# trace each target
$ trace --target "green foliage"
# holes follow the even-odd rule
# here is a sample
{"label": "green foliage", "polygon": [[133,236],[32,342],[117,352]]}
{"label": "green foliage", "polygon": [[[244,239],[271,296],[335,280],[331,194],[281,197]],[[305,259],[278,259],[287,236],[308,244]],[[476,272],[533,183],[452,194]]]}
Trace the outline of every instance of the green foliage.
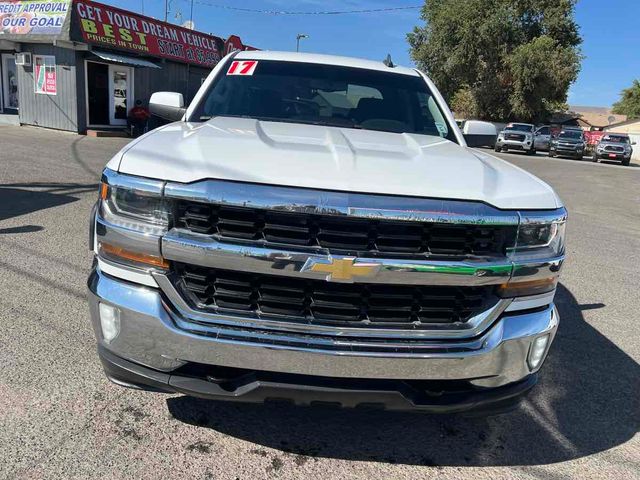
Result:
{"label": "green foliage", "polygon": [[478,106],[474,96],[470,89],[467,86],[457,91],[453,96],[450,103],[450,107],[459,119],[474,119],[478,117],[479,113]]}
{"label": "green foliage", "polygon": [[634,80],[631,87],[622,90],[620,100],[613,105],[613,113],[616,114],[625,115],[631,119],[640,118],[640,80]]}
{"label": "green foliage", "polygon": [[[448,101],[453,101],[458,92],[464,91],[467,105],[476,105],[477,116],[484,119],[534,121],[543,119],[551,112],[550,107],[566,102],[568,88],[577,77],[581,59],[579,48],[581,42],[573,15],[576,0],[426,0],[421,17],[427,24],[416,28],[408,36],[412,57],[421,69],[426,70]],[[469,94],[475,101],[469,102]]]}

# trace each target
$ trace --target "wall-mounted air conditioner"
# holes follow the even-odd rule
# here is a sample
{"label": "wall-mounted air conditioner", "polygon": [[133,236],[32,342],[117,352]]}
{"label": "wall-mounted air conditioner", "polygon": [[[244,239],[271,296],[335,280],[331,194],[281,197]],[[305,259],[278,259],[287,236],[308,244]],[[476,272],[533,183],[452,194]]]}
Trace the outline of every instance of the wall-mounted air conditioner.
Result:
{"label": "wall-mounted air conditioner", "polygon": [[32,62],[31,53],[28,53],[25,52],[21,53],[16,53],[15,57],[15,61],[16,65],[26,66],[30,66]]}

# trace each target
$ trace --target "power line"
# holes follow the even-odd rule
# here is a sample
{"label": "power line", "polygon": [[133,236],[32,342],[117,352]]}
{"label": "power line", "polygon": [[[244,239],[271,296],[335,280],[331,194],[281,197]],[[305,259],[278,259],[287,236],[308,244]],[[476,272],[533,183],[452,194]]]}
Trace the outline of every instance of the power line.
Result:
{"label": "power line", "polygon": [[204,0],[194,0],[196,3],[215,8],[250,13],[256,13],[270,15],[332,15],[347,14],[370,13],[377,13],[392,12],[404,10],[419,9],[423,7],[423,5],[419,5],[396,7],[361,9],[343,10],[307,11],[272,10],[253,9],[208,2]]}

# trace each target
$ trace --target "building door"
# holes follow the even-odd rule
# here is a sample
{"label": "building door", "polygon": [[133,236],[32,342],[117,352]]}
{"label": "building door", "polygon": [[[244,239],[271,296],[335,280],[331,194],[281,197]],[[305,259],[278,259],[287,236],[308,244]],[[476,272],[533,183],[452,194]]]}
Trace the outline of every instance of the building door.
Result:
{"label": "building door", "polygon": [[2,81],[0,82],[2,85],[2,102],[0,105],[4,110],[17,111],[18,107],[18,94],[17,71],[15,61],[15,55],[11,54],[2,54],[1,58],[2,62],[2,68],[0,69],[2,73]]}
{"label": "building door", "polygon": [[132,69],[124,66],[109,65],[109,82],[110,96],[109,103],[110,125],[126,125],[129,110],[133,108],[132,73]]}
{"label": "building door", "polygon": [[127,125],[128,112],[134,106],[133,91],[133,71],[131,67],[86,61],[87,81],[87,92],[88,126],[122,126]]}
{"label": "building door", "polygon": [[109,98],[109,65],[101,63],[91,62],[86,62],[88,110],[88,124],[92,126],[104,126],[109,125],[110,121]]}

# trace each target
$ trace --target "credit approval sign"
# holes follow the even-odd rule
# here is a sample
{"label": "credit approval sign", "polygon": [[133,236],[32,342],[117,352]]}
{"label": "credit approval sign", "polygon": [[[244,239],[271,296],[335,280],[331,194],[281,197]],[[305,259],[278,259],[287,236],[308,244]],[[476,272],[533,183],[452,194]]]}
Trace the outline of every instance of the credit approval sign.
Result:
{"label": "credit approval sign", "polygon": [[113,7],[88,0],[74,0],[74,11],[83,40],[87,43],[136,52],[140,54],[165,58],[175,61],[207,67],[212,67],[220,61],[224,43],[222,39],[170,24]]}
{"label": "credit approval sign", "polygon": [[31,0],[27,1],[5,0],[0,0],[0,39],[3,34],[10,35],[60,35],[65,20],[70,9],[70,0],[53,0],[49,1]]}

